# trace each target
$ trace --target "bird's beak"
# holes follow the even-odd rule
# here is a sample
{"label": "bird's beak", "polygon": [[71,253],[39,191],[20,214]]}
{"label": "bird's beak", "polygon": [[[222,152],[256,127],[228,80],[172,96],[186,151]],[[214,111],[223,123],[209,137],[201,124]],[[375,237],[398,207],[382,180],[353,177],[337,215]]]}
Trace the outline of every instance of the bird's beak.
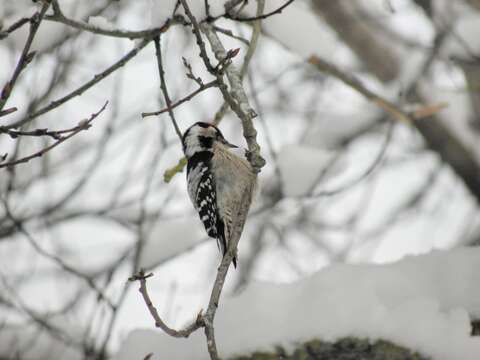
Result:
{"label": "bird's beak", "polygon": [[223,138],[221,141],[222,143],[228,147],[233,148],[237,148],[239,147],[235,145],[230,143]]}

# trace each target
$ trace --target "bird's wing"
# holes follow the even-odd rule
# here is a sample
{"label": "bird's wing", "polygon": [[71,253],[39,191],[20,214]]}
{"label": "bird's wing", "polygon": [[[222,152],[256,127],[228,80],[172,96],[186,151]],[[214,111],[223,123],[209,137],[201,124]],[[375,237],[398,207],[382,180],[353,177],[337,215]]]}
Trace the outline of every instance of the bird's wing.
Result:
{"label": "bird's wing", "polygon": [[217,244],[222,253],[225,254],[227,247],[227,239],[225,231],[226,231],[224,223],[218,212],[216,188],[214,179],[210,172],[206,171],[201,174],[194,203],[196,209],[209,237],[217,239]]}

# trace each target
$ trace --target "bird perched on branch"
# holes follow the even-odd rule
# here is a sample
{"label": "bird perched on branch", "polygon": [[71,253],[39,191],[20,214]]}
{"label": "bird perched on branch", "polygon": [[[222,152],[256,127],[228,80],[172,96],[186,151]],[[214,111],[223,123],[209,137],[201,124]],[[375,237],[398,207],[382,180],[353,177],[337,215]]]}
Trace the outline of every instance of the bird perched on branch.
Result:
{"label": "bird perched on branch", "polygon": [[[218,246],[224,257],[228,249],[230,241],[233,236],[240,236],[246,219],[256,185],[256,176],[249,162],[243,157],[236,155],[231,148],[238,148],[226,140],[220,130],[214,125],[203,122],[197,122],[185,131],[182,138],[183,148],[187,161],[187,179],[189,196],[202,221],[208,236],[216,239]],[[237,257],[236,252],[232,261],[236,268]]]}

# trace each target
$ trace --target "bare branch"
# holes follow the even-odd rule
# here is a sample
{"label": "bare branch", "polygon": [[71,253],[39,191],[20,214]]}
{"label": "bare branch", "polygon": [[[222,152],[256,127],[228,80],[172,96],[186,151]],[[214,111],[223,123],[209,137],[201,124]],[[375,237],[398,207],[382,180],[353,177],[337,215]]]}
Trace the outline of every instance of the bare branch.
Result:
{"label": "bare branch", "polygon": [[266,19],[274,15],[279,14],[287,7],[295,1],[296,0],[287,0],[283,5],[272,11],[268,13],[251,17],[242,17],[234,16],[227,12],[224,16],[229,19],[241,22],[248,22]]}
{"label": "bare branch", "polygon": [[77,29],[100,35],[118,38],[139,39],[151,38],[167,31],[172,26],[178,24],[186,25],[182,17],[178,16],[168,19],[162,26],[150,29],[135,31],[131,31],[119,29],[105,29],[72,19],[69,18],[64,15],[59,5],[57,0],[52,0],[53,15],[44,16],[46,20],[57,22],[64,24]]}
{"label": "bare branch", "polygon": [[0,111],[0,117],[2,117],[17,111],[18,109],[16,107],[12,107],[12,108],[5,109]]}
{"label": "bare branch", "polygon": [[151,315],[155,321],[155,326],[162,329],[166,333],[171,336],[181,338],[187,338],[192,333],[203,326],[202,311],[199,312],[196,319],[193,323],[182,330],[176,330],[171,328],[165,324],[158,313],[157,309],[153,304],[148,292],[146,283],[148,278],[153,276],[153,273],[145,274],[144,270],[140,270],[138,273],[129,278],[129,281],[140,281],[140,286],[139,290],[144,300],[145,304],[146,304]]}
{"label": "bare branch", "polygon": [[61,268],[67,272],[85,281],[91,289],[95,291],[99,299],[104,300],[113,309],[113,305],[109,298],[105,296],[103,292],[95,283],[92,278],[84,274],[66,263],[59,257],[48,252],[42,247],[36,241],[24,227],[22,223],[18,221],[14,215],[12,214],[8,205],[7,201],[2,201],[8,218],[10,219],[22,234],[26,237],[28,241],[35,250],[41,255],[49,259],[57,264]]}
{"label": "bare branch", "polygon": [[[161,50],[160,37],[154,37],[154,43],[155,45],[157,62],[160,79],[160,86],[167,108],[168,113],[174,127],[176,133],[180,140],[180,142],[182,138],[182,134],[178,126],[177,122],[175,118],[171,101],[166,83],[165,76],[165,72],[163,67]],[[143,118],[143,113],[142,116]]]}
{"label": "bare branch", "polygon": [[186,0],[178,0],[182,5],[184,9],[185,13],[191,22],[192,27],[192,31],[196,39],[196,41],[200,51],[200,55],[207,69],[210,73],[214,73],[214,68],[211,63],[206,51],[204,43],[201,35],[200,28],[198,22],[191,12]]}
{"label": "bare branch", "polygon": [[79,96],[92,87],[126,64],[133,58],[152,40],[148,38],[143,40],[135,47],[116,62],[100,73],[94,75],[92,79],[88,81],[70,93],[56,100],[50,102],[50,104],[42,108],[11,124],[5,126],[6,129],[16,128],[29,122],[35,118],[48,112],[58,107],[73,98]]}
{"label": "bare branch", "polygon": [[69,135],[62,137],[60,136],[57,141],[50,145],[28,156],[15,160],[10,161],[5,163],[0,163],[0,168],[6,168],[14,166],[23,163],[25,163],[37,157],[40,157],[60,144],[74,136],[80,132],[88,129],[91,127],[91,123],[98,115],[104,111],[108,103],[107,100],[100,110],[92,114],[89,119],[85,119],[79,122],[77,126],[73,128],[68,130],[70,133]]}
{"label": "bare branch", "polygon": [[399,108],[394,104],[388,100],[374,93],[368,89],[357,79],[351,75],[344,72],[334,65],[314,55],[309,58],[308,62],[316,67],[318,70],[329,74],[340,80],[357,91],[368,99],[376,104],[396,119],[406,124],[411,124],[413,120],[411,116]]}
{"label": "bare branch", "polygon": [[30,27],[28,37],[16,67],[10,79],[4,86],[1,92],[0,97],[0,111],[3,109],[8,100],[18,78],[23,69],[24,69],[33,58],[35,54],[34,52],[30,52],[30,48],[32,44],[34,38],[47,10],[49,9],[50,3],[49,1],[45,1],[40,11],[36,12],[30,19]]}
{"label": "bare branch", "polygon": [[5,30],[4,31],[0,31],[0,40],[5,38],[11,33],[20,28],[24,25],[30,22],[31,19],[29,18],[21,18],[10,26]]}

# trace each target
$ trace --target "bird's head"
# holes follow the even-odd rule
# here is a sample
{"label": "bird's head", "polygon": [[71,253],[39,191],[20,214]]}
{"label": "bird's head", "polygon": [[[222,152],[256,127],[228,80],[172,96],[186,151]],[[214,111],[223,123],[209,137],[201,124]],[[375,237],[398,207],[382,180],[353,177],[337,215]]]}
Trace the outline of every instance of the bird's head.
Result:
{"label": "bird's head", "polygon": [[188,159],[196,153],[203,151],[212,151],[213,147],[215,143],[220,143],[228,147],[236,148],[237,146],[229,143],[224,137],[222,133],[215,125],[204,122],[197,122],[188,128],[183,135],[182,140],[184,153]]}

